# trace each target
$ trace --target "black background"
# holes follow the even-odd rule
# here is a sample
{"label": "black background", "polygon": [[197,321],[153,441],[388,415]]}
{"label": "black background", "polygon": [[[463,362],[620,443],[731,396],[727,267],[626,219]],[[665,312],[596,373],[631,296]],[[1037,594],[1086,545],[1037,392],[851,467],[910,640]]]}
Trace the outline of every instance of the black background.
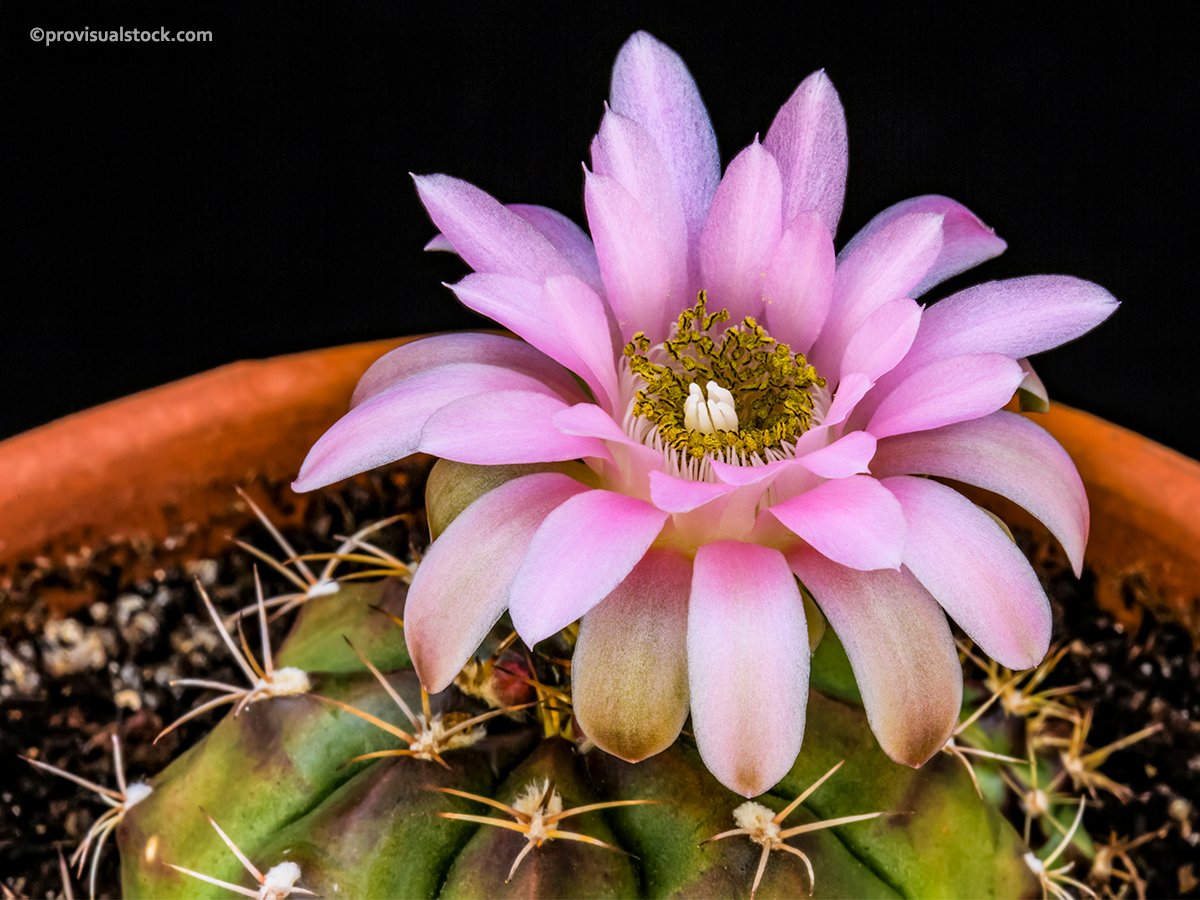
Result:
{"label": "black background", "polygon": [[[1200,97],[1196,16],[1183,8],[1088,3],[990,4],[799,3],[772,17],[750,4],[603,7],[524,3],[156,3],[22,4],[5,0],[2,10],[3,267],[0,437],[108,399],[234,360],[364,339],[479,325],[440,285],[464,271],[454,259],[420,252],[432,231],[405,173],[445,171],[476,182],[503,200],[545,203],[582,219],[580,162],[600,118],[612,60],[627,34],[645,27],[684,54],[707,101],[726,161],[768,123],[799,80],[814,68],[827,68],[848,111],[851,177],[839,244],[888,203],[936,191],[964,201],[1009,241],[1009,252],[939,291],[993,278],[1054,271],[1089,278],[1109,288],[1125,305],[1099,331],[1037,363],[1051,393],[1198,457],[1196,244],[1187,234],[1198,207]],[[34,44],[29,30],[124,27],[212,30],[211,44]]]}

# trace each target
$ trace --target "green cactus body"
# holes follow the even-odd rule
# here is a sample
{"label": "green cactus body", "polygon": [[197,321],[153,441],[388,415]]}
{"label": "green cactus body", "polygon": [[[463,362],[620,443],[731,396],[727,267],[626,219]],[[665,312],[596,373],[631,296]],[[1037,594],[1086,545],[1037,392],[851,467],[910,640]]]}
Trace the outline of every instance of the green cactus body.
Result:
{"label": "green cactus body", "polygon": [[[300,886],[329,897],[670,896],[727,897],[748,896],[763,849],[744,835],[703,843],[734,826],[733,811],[746,801],[712,779],[686,733],[667,751],[634,765],[552,735],[529,709],[487,721],[483,739],[442,753],[447,768],[431,760],[395,756],[350,763],[357,756],[401,747],[395,736],[319,697],[341,701],[398,727],[410,727],[400,710],[342,637],[387,673],[388,681],[413,710],[422,708],[420,686],[408,665],[403,636],[385,612],[402,617],[404,584],[391,581],[350,585],[306,603],[276,661],[308,672],[313,686],[308,695],[263,698],[219,722],[208,736],[152,780],[153,792],[129,811],[118,832],[125,897],[230,897],[226,890],[191,878],[168,863],[253,889],[258,887],[204,818],[208,813],[262,872],[286,860],[300,865]],[[787,825],[883,810],[880,818],[796,836],[788,842],[809,856],[815,875],[816,897],[1019,897],[1037,893],[1020,837],[993,806],[978,796],[964,768],[945,755],[917,771],[885,758],[871,734],[835,637],[827,633],[816,655],[804,748],[787,778],[756,802],[777,812],[842,759],[842,768],[789,815]],[[516,821],[502,810],[436,789],[447,788],[517,807],[541,791],[566,810],[606,801],[635,800],[653,802],[567,816],[558,825],[584,839],[553,839],[531,848],[508,882],[510,866],[530,841],[516,829],[443,817],[445,813]],[[803,863],[787,853],[771,852],[758,894],[763,897],[805,895],[811,890]],[[486,710],[482,703],[453,687],[432,699],[432,713]]]}

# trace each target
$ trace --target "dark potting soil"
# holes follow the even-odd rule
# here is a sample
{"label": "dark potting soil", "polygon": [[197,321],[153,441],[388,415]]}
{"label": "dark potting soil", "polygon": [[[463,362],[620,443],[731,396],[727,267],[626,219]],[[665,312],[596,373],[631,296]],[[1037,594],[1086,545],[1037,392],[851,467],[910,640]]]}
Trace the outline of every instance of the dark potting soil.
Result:
{"label": "dark potting soil", "polygon": [[[29,755],[105,786],[115,785],[110,736],[121,736],[129,780],[152,776],[210,729],[218,712],[190,722],[154,745],[153,738],[167,725],[192,707],[198,692],[171,688],[168,681],[187,676],[239,682],[240,675],[199,602],[193,582],[198,578],[224,612],[253,598],[253,557],[232,545],[226,553],[180,565],[155,565],[156,547],[139,547],[136,562],[150,575],[126,585],[131,549],[128,545],[98,548],[66,567],[30,566],[0,588],[0,884],[19,897],[64,896],[56,848],[69,856],[104,806],[75,785],[35,769],[17,758]],[[1130,838],[1170,826],[1165,835],[1134,850],[1131,855],[1154,897],[1196,895],[1199,872],[1192,867],[1200,832],[1192,800],[1200,794],[1200,657],[1182,628],[1146,617],[1137,633],[1131,635],[1095,604],[1090,577],[1076,582],[1052,550],[1026,542],[1055,606],[1056,637],[1072,647],[1045,683],[1083,686],[1075,696],[1097,708],[1089,744],[1095,748],[1156,722],[1163,731],[1113,756],[1103,770],[1135,793],[1125,806],[1103,792],[1089,805],[1084,824],[1099,845],[1112,833]],[[371,539],[402,558],[421,548],[427,533],[421,509],[425,466],[412,463],[318,494],[296,518],[289,489],[283,485],[261,486],[268,514],[298,520],[282,529],[298,552],[328,551],[338,542],[333,538],[402,511],[412,515]],[[110,846],[101,859],[97,895],[119,897],[117,854]],[[276,550],[265,529],[253,522],[237,536],[269,553]],[[51,614],[71,594],[83,594],[91,601],[69,617]],[[268,592],[282,593],[287,584],[272,570],[259,566]],[[74,883],[75,896],[86,896],[86,875]]]}

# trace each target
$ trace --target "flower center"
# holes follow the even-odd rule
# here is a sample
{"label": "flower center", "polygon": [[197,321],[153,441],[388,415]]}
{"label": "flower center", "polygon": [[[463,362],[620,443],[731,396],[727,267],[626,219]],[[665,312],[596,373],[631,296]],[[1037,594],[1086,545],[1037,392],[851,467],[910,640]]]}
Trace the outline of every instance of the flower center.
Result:
{"label": "flower center", "polygon": [[710,457],[740,461],[789,444],[812,425],[814,406],[812,390],[826,384],[802,354],[794,354],[788,345],[774,340],[752,316],[728,326],[729,311],[708,312],[706,293],[701,291],[695,306],[680,313],[671,337],[662,344],[652,346],[644,333],[636,333],[623,350],[630,369],[644,383],[634,398],[632,412],[652,424],[660,442],[693,459]]}

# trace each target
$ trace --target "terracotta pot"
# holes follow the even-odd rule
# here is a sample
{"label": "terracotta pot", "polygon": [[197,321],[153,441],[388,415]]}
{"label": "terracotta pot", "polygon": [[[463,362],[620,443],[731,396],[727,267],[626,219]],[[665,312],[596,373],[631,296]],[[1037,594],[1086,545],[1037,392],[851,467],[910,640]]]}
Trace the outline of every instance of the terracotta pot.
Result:
{"label": "terracotta pot", "polygon": [[[403,339],[353,345],[227,366],[76,414],[0,443],[0,468],[5,486],[0,496],[0,573],[9,573],[37,556],[54,565],[94,543],[118,538],[158,543],[192,533],[187,550],[193,554],[220,541],[248,516],[233,487],[261,479],[284,480],[292,478],[311,443],[345,410],[354,384],[370,362]],[[1101,602],[1135,626],[1144,606],[1181,622],[1200,637],[1200,463],[1086,413],[1056,404],[1049,413],[1034,417],[1060,440],[1077,463],[1092,503],[1092,531],[1086,562],[1097,575]],[[1033,521],[1005,502],[990,498],[987,503],[1011,521],[1030,526]]]}

